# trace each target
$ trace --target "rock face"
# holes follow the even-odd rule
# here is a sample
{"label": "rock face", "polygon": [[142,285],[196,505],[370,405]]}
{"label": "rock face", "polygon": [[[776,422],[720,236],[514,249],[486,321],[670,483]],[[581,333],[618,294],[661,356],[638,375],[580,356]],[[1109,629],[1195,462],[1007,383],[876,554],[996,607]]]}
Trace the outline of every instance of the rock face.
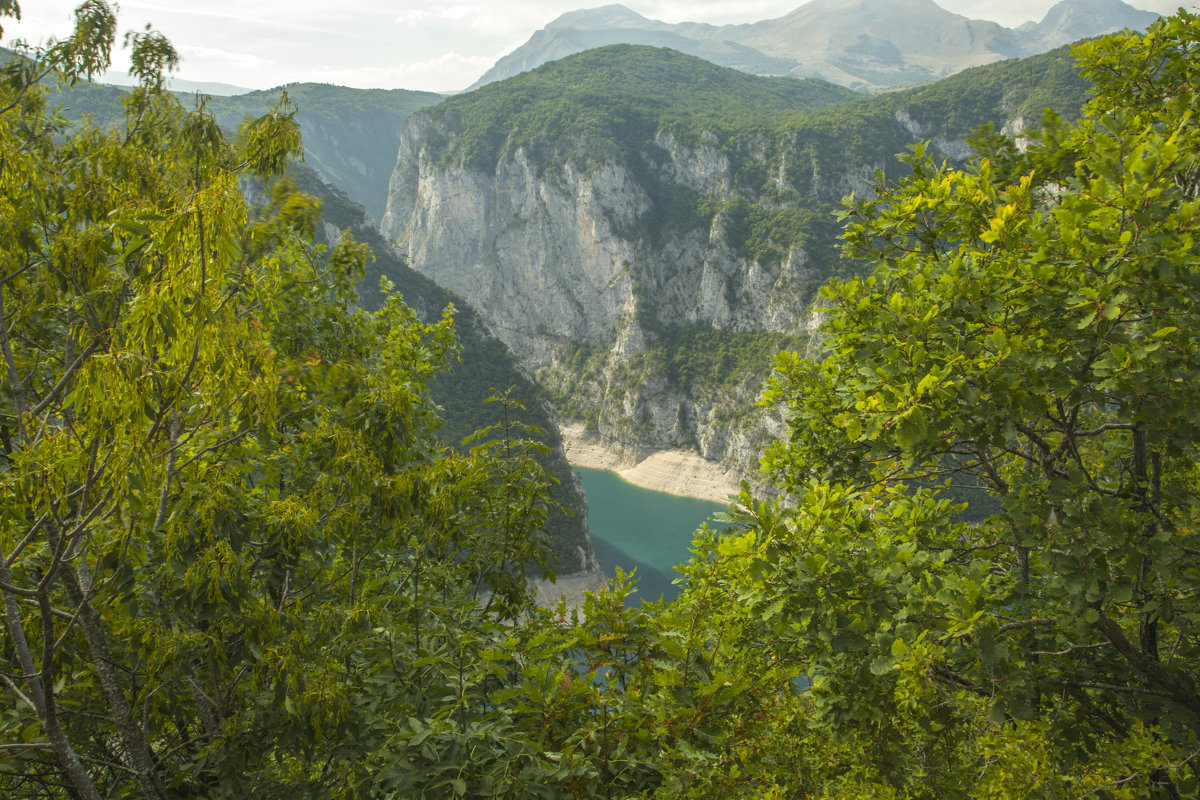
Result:
{"label": "rock face", "polygon": [[[630,267],[638,255],[630,242],[612,234],[612,225],[632,224],[648,202],[624,172],[610,163],[583,175],[569,165],[560,175],[540,176],[521,150],[502,160],[493,175],[469,169],[435,170],[429,162],[436,155],[402,146],[399,164],[391,185],[393,201],[381,225],[384,237],[400,241],[410,260],[443,285],[467,298],[487,298],[489,323],[514,350],[529,358],[545,338],[561,337],[594,342],[612,334],[616,318],[633,308],[633,274]],[[429,117],[423,116],[409,124],[404,144],[428,134]]]}
{"label": "rock face", "polygon": [[[588,421],[589,427],[613,442],[648,451],[670,448],[690,451],[750,475],[762,448],[783,429],[779,418],[755,406],[765,374],[760,369],[731,384],[683,385],[653,359],[654,347],[674,329],[715,330],[732,337],[766,331],[797,338],[813,327],[808,302],[832,269],[798,245],[782,250],[776,260],[751,260],[730,241],[735,212],[719,211],[702,224],[652,229],[646,219],[661,210],[652,189],[664,183],[710,199],[718,208],[737,200],[730,156],[710,141],[688,146],[661,132],[643,162],[655,165],[649,177],[612,158],[584,167],[569,161],[556,170],[538,166],[523,148],[502,156],[492,172],[440,164],[455,135],[444,119],[420,111],[407,122],[382,227],[385,238],[396,242],[411,264],[479,309],[489,326],[558,400],[563,415]],[[813,164],[813,200],[831,203],[850,191],[867,189],[874,164],[854,165],[835,172]]]}
{"label": "rock face", "polygon": [[[555,130],[554,109],[575,108],[571,96],[552,108],[523,100],[555,94],[546,76],[562,74],[567,84],[601,68],[603,51],[571,57],[587,60],[588,70],[568,70],[568,59],[411,116],[404,129],[381,230],[415,268],[468,301],[554,400],[562,420],[579,425],[611,451],[628,451],[640,462],[654,451],[682,450],[727,466],[754,483],[762,450],[785,430],[778,411],[757,405],[773,356],[780,348],[806,350],[815,325],[813,303],[818,287],[847,266],[839,259],[834,213],[845,195],[870,196],[877,170],[900,174],[895,154],[924,139],[935,157],[959,161],[969,153],[963,137],[984,122],[1016,132],[1037,115],[1021,98],[1047,96],[1036,81],[1058,87],[1070,85],[1065,56],[1043,56],[1034,64],[1011,63],[957,76],[945,85],[816,108],[769,126],[753,119],[718,132],[680,121],[690,106],[673,106],[660,123],[582,129],[584,133],[533,135],[525,125],[530,117]],[[662,51],[618,46],[612,57],[625,59],[604,86],[634,72],[656,74],[666,69]],[[944,111],[968,96],[976,114],[960,114],[952,128]],[[1083,104],[1081,84],[1061,100],[1064,113]],[[511,96],[520,118],[493,114]],[[704,70],[685,62],[675,74],[681,80]],[[491,146],[483,158],[469,147],[471,136]],[[494,120],[482,134],[479,119]]]}

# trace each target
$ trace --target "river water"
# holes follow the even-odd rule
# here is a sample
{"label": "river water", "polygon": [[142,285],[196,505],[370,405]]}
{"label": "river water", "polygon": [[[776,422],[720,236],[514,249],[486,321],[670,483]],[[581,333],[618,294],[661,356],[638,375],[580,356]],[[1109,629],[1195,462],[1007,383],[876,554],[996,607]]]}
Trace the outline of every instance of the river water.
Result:
{"label": "river water", "polygon": [[626,482],[615,473],[580,467],[573,467],[581,480],[586,497],[589,529],[597,557],[605,575],[613,578],[617,565],[627,572],[637,568],[637,598],[645,600],[672,599],[677,596],[680,587],[672,582],[679,577],[673,567],[688,560],[693,532],[712,515],[724,509],[724,505],[643,489]]}

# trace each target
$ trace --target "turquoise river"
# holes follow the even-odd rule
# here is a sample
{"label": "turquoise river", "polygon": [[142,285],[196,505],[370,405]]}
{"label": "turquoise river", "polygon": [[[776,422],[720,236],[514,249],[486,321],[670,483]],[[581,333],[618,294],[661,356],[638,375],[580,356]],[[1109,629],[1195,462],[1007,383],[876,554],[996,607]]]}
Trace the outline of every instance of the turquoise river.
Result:
{"label": "turquoise river", "polygon": [[617,565],[627,572],[637,568],[637,597],[644,600],[673,599],[680,588],[672,583],[679,576],[673,568],[689,559],[693,532],[714,514],[724,510],[724,506],[708,501],[682,497],[636,487],[611,472],[574,466],[581,480],[586,497],[588,512],[588,525],[598,559],[605,575],[613,578]]}

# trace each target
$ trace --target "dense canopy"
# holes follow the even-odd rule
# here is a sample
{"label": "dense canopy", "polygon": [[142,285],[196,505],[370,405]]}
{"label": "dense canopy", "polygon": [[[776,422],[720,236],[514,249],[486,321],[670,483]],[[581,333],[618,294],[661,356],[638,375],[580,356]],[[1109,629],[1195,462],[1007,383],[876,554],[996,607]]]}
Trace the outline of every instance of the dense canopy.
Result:
{"label": "dense canopy", "polygon": [[729,508],[729,530],[699,530],[678,601],[633,607],[626,575],[576,611],[534,609],[525,577],[531,564],[545,564],[549,483],[520,424],[483,431],[466,454],[439,448],[427,383],[455,348],[451,315],[426,325],[392,292],[374,314],[352,303],[367,252],[347,236],[328,250],[311,244],[316,202],[276,179],[262,208],[248,207],[242,187],[278,173],[300,146],[287,100],[227,140],[202,102],[187,110],[160,89],[176,53],[152,30],[130,37],[141,79],[117,131],[68,125],[45,106],[40,79],[80,80],[106,65],[117,28],[109,6],[87,0],[75,35],[31,59],[8,62],[0,86],[0,494],[0,793],[11,798],[754,797],[1188,797],[1200,790],[1200,550],[1196,467],[1200,430],[1200,275],[1198,259],[1200,129],[1194,120],[1200,18],[1180,12],[1142,36],[1114,35],[1076,50],[1096,94],[1076,125],[1053,118],[1023,147],[983,130],[971,168],[957,171],[910,153],[911,178],[845,205],[846,249],[871,269],[826,289],[820,356],[779,355],[767,399],[785,408],[789,433],[763,460],[782,497],[764,502],[745,492]]}

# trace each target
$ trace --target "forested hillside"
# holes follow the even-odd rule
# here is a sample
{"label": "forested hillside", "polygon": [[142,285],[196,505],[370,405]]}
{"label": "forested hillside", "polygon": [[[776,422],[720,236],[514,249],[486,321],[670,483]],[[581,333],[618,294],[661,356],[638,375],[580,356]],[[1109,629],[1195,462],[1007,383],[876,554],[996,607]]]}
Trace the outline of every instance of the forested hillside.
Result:
{"label": "forested hillside", "polygon": [[[307,165],[369,212],[377,224],[384,214],[388,182],[394,163],[402,125],[410,114],[444,99],[435,93],[400,90],[366,90],[323,84],[303,83],[233,96],[205,96],[208,111],[228,130],[236,130],[243,120],[267,113],[285,92],[298,109],[296,118],[304,137],[303,159]],[[59,108],[67,119],[77,122],[87,115],[100,127],[109,128],[123,121],[122,99],[128,95],[128,89],[84,80],[71,85],[50,85],[47,102]],[[193,107],[199,96],[179,91],[178,98],[185,107]],[[0,47],[0,60],[12,59],[12,53]]]}
{"label": "forested hillside", "polygon": [[781,429],[779,419],[755,404],[775,350],[805,347],[817,289],[832,277],[856,268],[840,258],[836,214],[843,196],[871,194],[876,169],[893,179],[908,170],[896,157],[917,142],[929,140],[940,156],[960,163],[971,152],[966,139],[984,123],[1013,134],[1038,126],[1045,106],[1072,120],[1080,113],[1087,87],[1067,50],[975,69],[918,89],[869,98],[823,82],[754,77],[669,50],[621,45],[580,53],[419,112],[407,123],[382,230],[418,269],[466,298],[554,397],[562,414],[624,445],[648,448],[683,448],[754,474],[759,452]]}
{"label": "forested hillside", "polygon": [[[436,434],[440,441],[461,449],[465,440],[479,429],[503,424],[505,418],[540,432],[532,436],[549,450],[537,458],[558,482],[549,492],[560,507],[551,508],[546,522],[550,548],[557,559],[557,569],[564,574],[593,568],[594,555],[587,531],[587,510],[582,491],[564,456],[557,421],[545,392],[524,373],[507,347],[484,328],[472,306],[405,265],[382,238],[363,210],[302,165],[293,165],[288,171],[299,189],[321,200],[320,227],[314,239],[332,250],[344,231],[372,250],[357,286],[358,301],[369,311],[378,311],[388,296],[379,286],[383,280],[427,323],[434,323],[448,306],[454,306],[454,332],[459,351],[456,357],[427,382],[442,423]],[[498,393],[506,395],[523,407],[489,402]]]}
{"label": "forested hillside", "polygon": [[276,103],[283,91],[298,108],[296,119],[303,135],[305,164],[319,173],[325,182],[337,187],[353,201],[367,210],[377,225],[385,211],[387,187],[399,142],[400,131],[406,118],[417,110],[436,104],[444,98],[434,93],[402,90],[363,90],[325,84],[303,83],[229,97],[210,97],[209,106],[220,124],[234,131],[244,118],[260,116]]}

